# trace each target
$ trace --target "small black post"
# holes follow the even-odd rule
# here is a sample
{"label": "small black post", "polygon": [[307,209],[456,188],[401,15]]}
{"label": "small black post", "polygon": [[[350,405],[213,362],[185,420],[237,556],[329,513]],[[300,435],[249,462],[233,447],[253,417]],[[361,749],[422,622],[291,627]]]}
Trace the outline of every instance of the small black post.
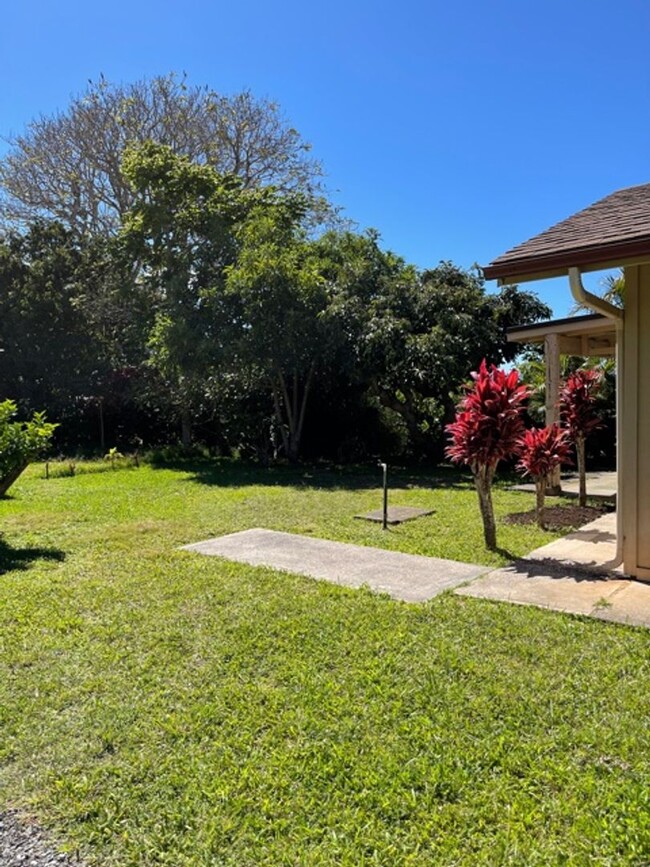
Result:
{"label": "small black post", "polygon": [[387,475],[387,463],[379,463],[383,471],[383,520],[382,525],[385,531],[388,527],[388,498]]}

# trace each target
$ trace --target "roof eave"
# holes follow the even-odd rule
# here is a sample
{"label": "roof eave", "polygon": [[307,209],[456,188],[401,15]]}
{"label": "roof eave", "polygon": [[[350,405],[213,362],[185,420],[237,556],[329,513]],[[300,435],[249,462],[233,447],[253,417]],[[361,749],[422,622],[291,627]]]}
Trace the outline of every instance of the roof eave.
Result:
{"label": "roof eave", "polygon": [[642,264],[650,261],[650,236],[631,241],[595,247],[579,248],[546,255],[507,259],[503,262],[495,261],[481,270],[486,280],[497,279],[501,284],[527,282],[555,277],[566,276],[570,267],[577,267],[583,272],[605,270],[626,265]]}
{"label": "roof eave", "polygon": [[555,319],[517,325],[506,328],[506,333],[508,337],[515,334],[525,334],[530,332],[541,331],[574,330],[583,327],[600,329],[605,327],[608,323],[611,328],[611,320],[599,313],[589,313],[587,314],[581,314]]}

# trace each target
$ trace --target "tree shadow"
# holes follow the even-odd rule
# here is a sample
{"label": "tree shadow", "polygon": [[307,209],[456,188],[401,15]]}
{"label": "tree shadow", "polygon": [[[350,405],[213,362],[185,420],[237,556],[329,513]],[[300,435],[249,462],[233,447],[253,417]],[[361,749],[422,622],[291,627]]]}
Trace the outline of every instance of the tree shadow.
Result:
{"label": "tree shadow", "polygon": [[514,562],[520,560],[520,557],[511,552],[507,549],[498,546],[493,549],[494,552],[508,560]]}
{"label": "tree shadow", "polygon": [[[382,469],[371,465],[353,465],[345,466],[320,464],[316,465],[305,464],[296,466],[276,465],[266,467],[256,464],[247,464],[229,460],[218,459],[213,461],[169,461],[151,466],[155,469],[170,469],[189,473],[188,482],[219,487],[243,487],[251,485],[260,485],[270,487],[292,487],[335,490],[375,490],[382,487]],[[456,469],[443,467],[427,468],[388,467],[388,491],[413,488],[431,489],[448,488],[466,489],[473,486],[471,478]]]}
{"label": "tree shadow", "polygon": [[65,552],[59,549],[53,548],[37,547],[15,548],[10,545],[0,536],[0,575],[15,571],[27,569],[33,561],[40,560],[47,560],[61,562],[65,559]]}
{"label": "tree shadow", "polygon": [[585,562],[577,562],[550,558],[528,559],[519,557],[508,566],[510,570],[527,578],[541,578],[564,579],[569,577],[578,582],[600,583],[605,584],[609,581],[616,580],[625,576],[613,575],[607,568],[607,564],[595,561]]}

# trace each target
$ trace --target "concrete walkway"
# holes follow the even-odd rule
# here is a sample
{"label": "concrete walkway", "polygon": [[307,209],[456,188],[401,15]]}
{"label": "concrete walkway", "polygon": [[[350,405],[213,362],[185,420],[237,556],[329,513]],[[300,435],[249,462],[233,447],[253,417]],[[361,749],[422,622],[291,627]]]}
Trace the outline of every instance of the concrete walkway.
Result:
{"label": "concrete walkway", "polygon": [[526,558],[506,567],[490,571],[486,567],[262,529],[252,529],[185,546],[185,550],[294,573],[355,588],[365,586],[404,602],[424,602],[450,588],[460,595],[539,607],[650,628],[650,584],[631,580],[616,572],[603,573],[602,567],[615,551],[615,515],[605,515],[571,534],[534,551]]}
{"label": "concrete walkway", "polygon": [[621,568],[609,569],[607,563],[613,559],[616,549],[616,514],[605,515],[560,539],[533,551],[523,560],[484,575],[472,583],[456,590],[459,595],[537,606],[569,613],[587,615],[605,620],[650,627],[650,584],[625,578]]}
{"label": "concrete walkway", "polygon": [[583,568],[589,568],[612,577],[623,577],[622,565],[613,569],[610,565],[615,558],[617,548],[616,541],[617,519],[616,513],[608,513],[587,524],[563,537],[537,549],[527,555],[526,560],[545,561],[557,561],[566,567],[574,565]]}
{"label": "concrete walkway", "polygon": [[[586,472],[586,488],[588,497],[609,501],[615,501],[617,492],[617,473],[612,471],[604,471],[600,472]],[[579,478],[577,474],[562,475],[561,481],[562,495],[567,496],[577,497],[579,493]],[[511,490],[536,493],[535,483],[522,483],[512,486]]]}
{"label": "concrete walkway", "polygon": [[375,591],[386,593],[396,599],[411,602],[424,602],[449,588],[453,588],[478,576],[486,571],[486,567],[350,544],[262,529],[252,529],[185,546],[185,550],[222,557],[230,560],[287,571],[353,588],[367,586]]}

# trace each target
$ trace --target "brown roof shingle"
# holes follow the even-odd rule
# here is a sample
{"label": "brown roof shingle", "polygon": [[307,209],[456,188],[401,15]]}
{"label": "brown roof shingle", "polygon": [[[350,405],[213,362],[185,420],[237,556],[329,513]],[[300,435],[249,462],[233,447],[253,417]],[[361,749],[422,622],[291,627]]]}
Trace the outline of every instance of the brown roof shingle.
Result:
{"label": "brown roof shingle", "polygon": [[482,270],[486,279],[514,280],[537,279],[566,274],[569,267],[575,266],[587,270],[607,267],[650,254],[650,183],[617,191],[501,255]]}

